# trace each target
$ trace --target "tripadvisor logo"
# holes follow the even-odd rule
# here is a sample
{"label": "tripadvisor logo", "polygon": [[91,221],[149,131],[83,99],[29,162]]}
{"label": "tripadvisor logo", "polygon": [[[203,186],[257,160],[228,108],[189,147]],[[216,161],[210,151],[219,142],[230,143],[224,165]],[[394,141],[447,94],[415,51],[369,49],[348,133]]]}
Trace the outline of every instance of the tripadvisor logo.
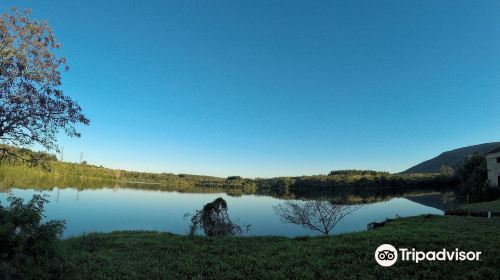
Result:
{"label": "tripadvisor logo", "polygon": [[375,259],[379,265],[386,267],[391,266],[397,261],[398,257],[397,251],[395,247],[389,244],[383,244],[378,247],[375,252]]}
{"label": "tripadvisor logo", "polygon": [[393,246],[389,244],[383,244],[378,247],[375,252],[375,259],[379,265],[386,267],[394,265],[398,259],[398,255],[401,261],[412,261],[416,263],[423,261],[479,261],[481,253],[480,251],[459,251],[458,247],[455,250],[449,251],[445,249],[438,251],[417,251],[413,248],[410,250],[406,248],[401,248],[397,249]]}

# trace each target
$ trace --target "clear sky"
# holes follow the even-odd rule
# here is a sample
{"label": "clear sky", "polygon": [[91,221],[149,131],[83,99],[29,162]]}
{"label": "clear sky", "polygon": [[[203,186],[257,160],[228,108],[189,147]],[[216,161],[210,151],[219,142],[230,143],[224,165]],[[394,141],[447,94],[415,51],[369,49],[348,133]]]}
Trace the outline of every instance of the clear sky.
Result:
{"label": "clear sky", "polygon": [[32,17],[47,20],[64,46],[60,53],[67,57],[71,70],[63,75],[63,89],[82,106],[92,125],[81,129],[83,136],[79,139],[61,138],[65,161],[78,161],[82,151],[88,163],[130,170],[200,174],[223,176],[234,175],[261,177],[326,173],[333,169],[356,168],[398,172],[447,150],[464,146],[500,140],[500,1],[395,0],[391,1],[143,1],[16,1],[2,0],[0,10],[6,11],[13,6],[32,9]]}

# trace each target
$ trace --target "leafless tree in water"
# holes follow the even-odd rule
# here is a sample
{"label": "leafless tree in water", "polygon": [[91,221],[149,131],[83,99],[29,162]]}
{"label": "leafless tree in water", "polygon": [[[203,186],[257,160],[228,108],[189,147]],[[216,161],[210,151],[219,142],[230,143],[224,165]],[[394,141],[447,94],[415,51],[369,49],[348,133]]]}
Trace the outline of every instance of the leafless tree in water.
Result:
{"label": "leafless tree in water", "polygon": [[273,207],[276,214],[279,215],[282,221],[288,223],[300,225],[307,229],[318,231],[327,236],[333,228],[346,216],[360,209],[363,205],[346,202],[336,199],[334,200],[295,201],[288,201]]}

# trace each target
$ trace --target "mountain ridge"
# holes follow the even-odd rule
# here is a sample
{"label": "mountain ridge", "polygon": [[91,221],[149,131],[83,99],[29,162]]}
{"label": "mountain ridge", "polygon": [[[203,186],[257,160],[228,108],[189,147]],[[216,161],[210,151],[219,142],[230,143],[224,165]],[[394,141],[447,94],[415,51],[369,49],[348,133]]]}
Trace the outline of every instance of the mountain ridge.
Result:
{"label": "mountain ridge", "polygon": [[409,168],[401,173],[403,174],[416,173],[438,173],[440,169],[443,165],[451,167],[458,165],[469,155],[476,153],[480,155],[485,155],[491,151],[500,148],[500,142],[491,142],[475,145],[459,148],[444,152],[437,156],[431,159],[422,162],[416,165]]}

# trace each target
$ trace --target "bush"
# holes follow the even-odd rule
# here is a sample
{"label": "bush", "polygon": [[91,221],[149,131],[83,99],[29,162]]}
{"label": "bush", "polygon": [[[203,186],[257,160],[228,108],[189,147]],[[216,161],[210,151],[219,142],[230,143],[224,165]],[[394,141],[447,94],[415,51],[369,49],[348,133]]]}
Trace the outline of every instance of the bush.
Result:
{"label": "bush", "polygon": [[197,211],[192,217],[189,232],[190,235],[194,235],[197,231],[202,230],[208,237],[221,236],[229,236],[240,235],[242,232],[241,227],[231,221],[227,212],[228,209],[226,201],[222,198],[217,198],[212,202],[205,205],[202,209]]}
{"label": "bush", "polygon": [[65,221],[56,220],[52,220],[42,223],[44,206],[47,201],[45,197],[41,195],[34,195],[30,201],[25,203],[23,199],[9,196],[8,201],[10,205],[5,207],[0,204],[0,279],[50,278],[54,277],[58,273],[57,242],[61,237],[65,226]]}

